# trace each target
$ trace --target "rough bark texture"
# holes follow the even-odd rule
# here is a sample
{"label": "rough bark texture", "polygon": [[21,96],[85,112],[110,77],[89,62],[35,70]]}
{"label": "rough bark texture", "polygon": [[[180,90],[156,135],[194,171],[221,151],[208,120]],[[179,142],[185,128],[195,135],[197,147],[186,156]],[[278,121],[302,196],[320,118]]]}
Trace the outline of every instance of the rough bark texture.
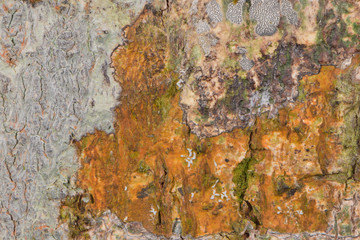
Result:
{"label": "rough bark texture", "polygon": [[360,147],[360,17],[360,2],[351,0],[271,0],[267,1],[195,0],[166,1],[94,0],[0,1],[0,194],[0,239],[298,239],[360,239]]}

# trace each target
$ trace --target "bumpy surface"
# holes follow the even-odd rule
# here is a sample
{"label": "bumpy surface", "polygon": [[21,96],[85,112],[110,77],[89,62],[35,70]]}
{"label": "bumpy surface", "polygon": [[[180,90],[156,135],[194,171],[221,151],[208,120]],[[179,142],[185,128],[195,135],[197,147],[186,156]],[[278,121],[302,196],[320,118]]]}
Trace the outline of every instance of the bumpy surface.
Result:
{"label": "bumpy surface", "polygon": [[238,0],[151,1],[141,0],[39,0],[17,1],[0,1],[0,239],[299,239],[360,239],[360,30],[360,2],[352,0],[335,1],[329,0]]}
{"label": "bumpy surface", "polygon": [[280,5],[278,1],[279,0],[251,0],[250,17],[253,20],[257,21],[257,24],[255,28],[256,33],[261,36],[270,36],[274,34],[277,30],[277,26],[279,25],[280,19]]}
{"label": "bumpy surface", "polygon": [[235,24],[241,24],[243,19],[242,15],[243,13],[243,6],[245,2],[244,0],[239,0],[235,5],[233,2],[229,3],[227,8],[226,17],[229,21]]}
{"label": "bumpy surface", "polygon": [[223,14],[220,6],[217,2],[216,0],[209,0],[211,1],[207,3],[206,7],[206,11],[214,27],[215,26],[217,25],[217,23],[221,22],[223,18]]}
{"label": "bumpy surface", "polygon": [[[0,239],[26,238],[43,239],[52,236],[58,240],[68,235],[58,226],[60,200],[68,194],[73,194],[75,186],[71,186],[74,181],[73,176],[79,166],[75,149],[71,144],[76,139],[95,128],[110,132],[113,128],[111,107],[115,106],[120,87],[113,81],[109,67],[110,61],[108,57],[114,47],[122,41],[121,32],[116,25],[128,23],[126,15],[116,21],[104,18],[102,14],[116,14],[121,9],[109,1],[93,1],[91,5],[81,1],[74,3],[57,1],[38,4],[34,7],[23,2],[15,1],[3,1],[1,11],[1,23],[0,32],[1,36],[0,89],[0,147],[0,193],[1,204],[0,217]],[[102,9],[99,13],[89,16],[86,12],[96,7],[101,5]],[[138,11],[143,7],[137,5]],[[89,23],[96,22],[97,26]]]}
{"label": "bumpy surface", "polygon": [[210,31],[210,27],[208,23],[204,21],[199,21],[196,26],[196,32],[199,34],[206,33]]}
{"label": "bumpy surface", "polygon": [[298,21],[298,19],[296,11],[294,11],[291,3],[287,0],[282,0],[280,6],[281,14],[286,17],[290,24],[296,25]]}
{"label": "bumpy surface", "polygon": [[248,71],[253,67],[254,63],[245,56],[243,56],[240,61],[240,65],[244,71]]}

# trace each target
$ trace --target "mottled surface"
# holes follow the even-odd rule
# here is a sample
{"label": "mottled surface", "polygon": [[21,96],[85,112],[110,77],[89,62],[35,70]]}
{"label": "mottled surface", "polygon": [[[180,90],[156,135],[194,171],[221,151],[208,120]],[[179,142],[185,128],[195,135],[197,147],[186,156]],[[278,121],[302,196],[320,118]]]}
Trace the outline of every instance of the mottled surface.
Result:
{"label": "mottled surface", "polygon": [[[1,121],[0,130],[0,189],[1,194],[0,227],[0,239],[47,239],[51,237],[58,239],[66,237],[67,233],[58,227],[60,199],[76,191],[73,178],[79,166],[75,149],[72,145],[73,140],[96,128],[110,133],[113,129],[113,116],[111,109],[115,104],[120,91],[119,85],[114,83],[109,67],[110,61],[109,56],[113,48],[123,41],[119,26],[131,22],[127,15],[109,21],[102,14],[116,14],[120,11],[128,12],[132,8],[124,10],[110,1],[94,1],[90,4],[83,1],[48,1],[31,5],[23,1],[1,1],[1,22],[0,33],[1,37],[0,86],[0,117]],[[89,16],[89,11],[94,11],[101,4],[101,8]],[[136,11],[142,9],[140,4]],[[133,4],[134,14],[136,8]]]}
{"label": "mottled surface", "polygon": [[228,4],[226,14],[226,18],[231,22],[235,24],[241,24],[243,19],[242,15],[243,13],[243,6],[245,2],[244,0],[240,0],[235,4],[232,2]]}
{"label": "mottled surface", "polygon": [[360,2],[352,0],[337,1],[327,0],[259,0],[243,1],[221,0],[169,1],[91,0],[0,1],[0,194],[0,239],[302,239],[360,239],[360,147],[360,43]]}

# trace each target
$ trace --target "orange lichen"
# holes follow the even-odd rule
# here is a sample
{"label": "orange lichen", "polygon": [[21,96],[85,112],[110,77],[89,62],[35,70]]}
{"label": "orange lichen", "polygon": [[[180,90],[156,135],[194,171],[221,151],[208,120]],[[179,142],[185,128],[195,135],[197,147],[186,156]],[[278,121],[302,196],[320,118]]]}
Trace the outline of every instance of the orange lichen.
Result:
{"label": "orange lichen", "polygon": [[[149,6],[133,25],[124,30],[129,41],[126,46],[120,46],[113,52],[112,59],[116,78],[123,88],[120,99],[121,104],[116,110],[115,134],[108,135],[100,131],[90,134],[77,143],[81,159],[82,167],[78,174],[79,184],[82,188],[88,189],[95,201],[91,208],[98,210],[110,209],[122,219],[127,217],[128,221],[138,221],[143,223],[146,228],[157,233],[167,235],[171,234],[173,221],[177,218],[181,218],[184,234],[201,235],[231,230],[232,222],[239,219],[240,215],[236,213],[237,208],[236,199],[231,194],[232,167],[243,159],[247,150],[248,137],[240,130],[210,139],[201,139],[189,133],[188,127],[182,123],[182,111],[178,105],[179,95],[176,89],[177,74],[171,69],[171,62],[175,55],[173,49],[179,42],[172,43],[169,37],[168,29],[164,27],[154,11]],[[193,159],[193,164],[188,165],[189,153]]]}
{"label": "orange lichen", "polygon": [[[346,186],[347,173],[351,167],[350,163],[344,164],[341,157],[342,149],[342,143],[340,137],[340,128],[343,124],[343,120],[340,116],[337,108],[333,106],[335,97],[335,85],[337,77],[348,70],[341,70],[331,66],[324,66],[318,75],[306,77],[301,81],[308,96],[304,102],[296,104],[293,108],[286,108],[280,111],[278,119],[269,120],[263,116],[259,118],[255,127],[257,133],[254,138],[254,154],[260,157],[264,160],[255,166],[254,170],[258,173],[248,190],[246,197],[260,212],[262,227],[281,232],[325,231],[332,217],[331,210],[340,204],[340,197]],[[360,57],[354,59],[353,66],[359,65]]]}
{"label": "orange lichen", "polygon": [[[331,67],[324,67],[319,75],[303,78],[302,83],[306,96],[304,101],[280,111],[279,118],[270,120],[262,115],[251,129],[237,130],[207,139],[200,139],[191,133],[188,127],[182,123],[183,113],[179,106],[179,95],[176,85],[178,77],[174,63],[183,46],[182,32],[175,25],[169,26],[164,23],[175,22],[174,18],[161,21],[160,13],[148,5],[135,23],[124,30],[129,43],[125,46],[119,46],[112,55],[112,65],[115,70],[115,78],[122,87],[120,105],[116,109],[115,133],[108,135],[101,131],[85,136],[77,145],[82,166],[78,174],[78,184],[89,192],[95,201],[89,207],[98,211],[109,209],[122,219],[141,222],[149,231],[170,236],[174,219],[181,219],[184,234],[201,235],[230,231],[234,223],[245,217],[258,220],[256,225],[282,232],[317,231],[325,230],[332,209],[339,199],[338,194],[344,187],[344,182],[332,180],[330,176],[346,171],[347,166],[338,161],[342,147],[337,131],[343,122],[331,104],[336,76],[344,71]],[[233,170],[240,162],[250,157],[256,160],[247,171],[252,171],[251,177],[246,178],[246,186],[239,188],[248,207],[239,207],[239,203],[234,195]],[[170,34],[177,30],[176,37]],[[360,63],[358,58],[354,64]]]}

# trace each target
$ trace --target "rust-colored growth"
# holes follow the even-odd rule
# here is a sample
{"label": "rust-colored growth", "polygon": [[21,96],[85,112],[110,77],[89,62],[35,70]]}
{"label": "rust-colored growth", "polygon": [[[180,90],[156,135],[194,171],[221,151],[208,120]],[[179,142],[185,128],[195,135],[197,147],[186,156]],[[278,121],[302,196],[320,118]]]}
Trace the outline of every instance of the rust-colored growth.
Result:
{"label": "rust-colored growth", "polygon": [[[98,131],[83,138],[77,145],[82,166],[78,174],[80,187],[87,189],[94,198],[94,203],[89,206],[94,210],[101,211],[109,209],[122,219],[127,217],[128,221],[140,221],[149,231],[170,236],[175,218],[181,218],[183,234],[201,235],[232,231],[234,223],[247,216],[265,228],[283,232],[324,231],[331,216],[330,212],[339,199],[337,195],[344,186],[341,182],[324,177],[337,171],[343,171],[341,163],[337,161],[342,149],[341,143],[331,129],[339,129],[342,121],[331,106],[331,100],[335,77],[343,71],[330,67],[324,67],[319,75],[304,78],[303,83],[306,99],[292,108],[281,109],[278,119],[269,120],[265,115],[261,116],[251,130],[235,130],[210,139],[200,139],[189,133],[189,128],[182,123],[182,112],[178,105],[179,95],[176,87],[177,75],[172,64],[172,58],[180,53],[175,49],[183,40],[174,41],[170,36],[170,28],[176,28],[176,24],[168,26],[175,19],[161,19],[153,8],[148,5],[135,23],[125,29],[128,45],[117,47],[112,56],[112,64],[115,69],[115,77],[123,89],[120,99],[121,104],[116,110],[115,133],[108,135],[103,132]],[[240,188],[244,193],[244,202],[248,205],[239,210],[238,200],[231,194],[234,187],[233,178],[233,169],[244,159],[249,159],[249,154],[254,161],[245,169],[247,175],[245,188]],[[185,161],[190,155],[197,154],[191,165]]]}
{"label": "rust-colored growth", "polygon": [[[255,127],[257,131],[253,138],[254,154],[257,159],[264,160],[255,166],[253,170],[259,174],[251,182],[245,198],[250,201],[257,209],[262,227],[281,232],[325,231],[333,216],[331,211],[340,204],[340,197],[345,188],[351,163],[344,163],[341,154],[343,149],[341,140],[339,136],[343,125],[343,120],[339,114],[339,110],[334,103],[336,98],[335,85],[337,77],[352,69],[341,70],[331,66],[324,66],[318,75],[304,77],[302,84],[307,97],[304,102],[296,104],[293,108],[285,108],[279,112],[279,119],[270,120],[263,116],[259,118]],[[360,57],[353,59],[353,66],[359,66]]]}
{"label": "rust-colored growth", "polygon": [[[135,23],[125,29],[128,44],[117,48],[111,57],[116,79],[122,85],[121,104],[116,110],[115,134],[108,135],[99,131],[85,137],[77,144],[82,165],[78,174],[79,184],[82,188],[88,189],[94,198],[93,209],[98,211],[110,209],[122,219],[127,217],[128,221],[139,221],[148,229],[158,234],[171,235],[174,220],[180,217],[184,234],[201,235],[231,230],[232,222],[240,219],[240,215],[236,213],[237,208],[236,199],[231,194],[232,167],[246,156],[248,137],[239,130],[211,139],[200,139],[189,133],[188,127],[182,123],[182,110],[178,107],[179,95],[176,87],[177,75],[173,70],[172,59],[179,53],[174,51],[183,40],[170,40],[168,26],[164,26],[154,10],[148,5]],[[191,157],[195,157],[192,165],[188,166],[186,160],[191,149]]]}

